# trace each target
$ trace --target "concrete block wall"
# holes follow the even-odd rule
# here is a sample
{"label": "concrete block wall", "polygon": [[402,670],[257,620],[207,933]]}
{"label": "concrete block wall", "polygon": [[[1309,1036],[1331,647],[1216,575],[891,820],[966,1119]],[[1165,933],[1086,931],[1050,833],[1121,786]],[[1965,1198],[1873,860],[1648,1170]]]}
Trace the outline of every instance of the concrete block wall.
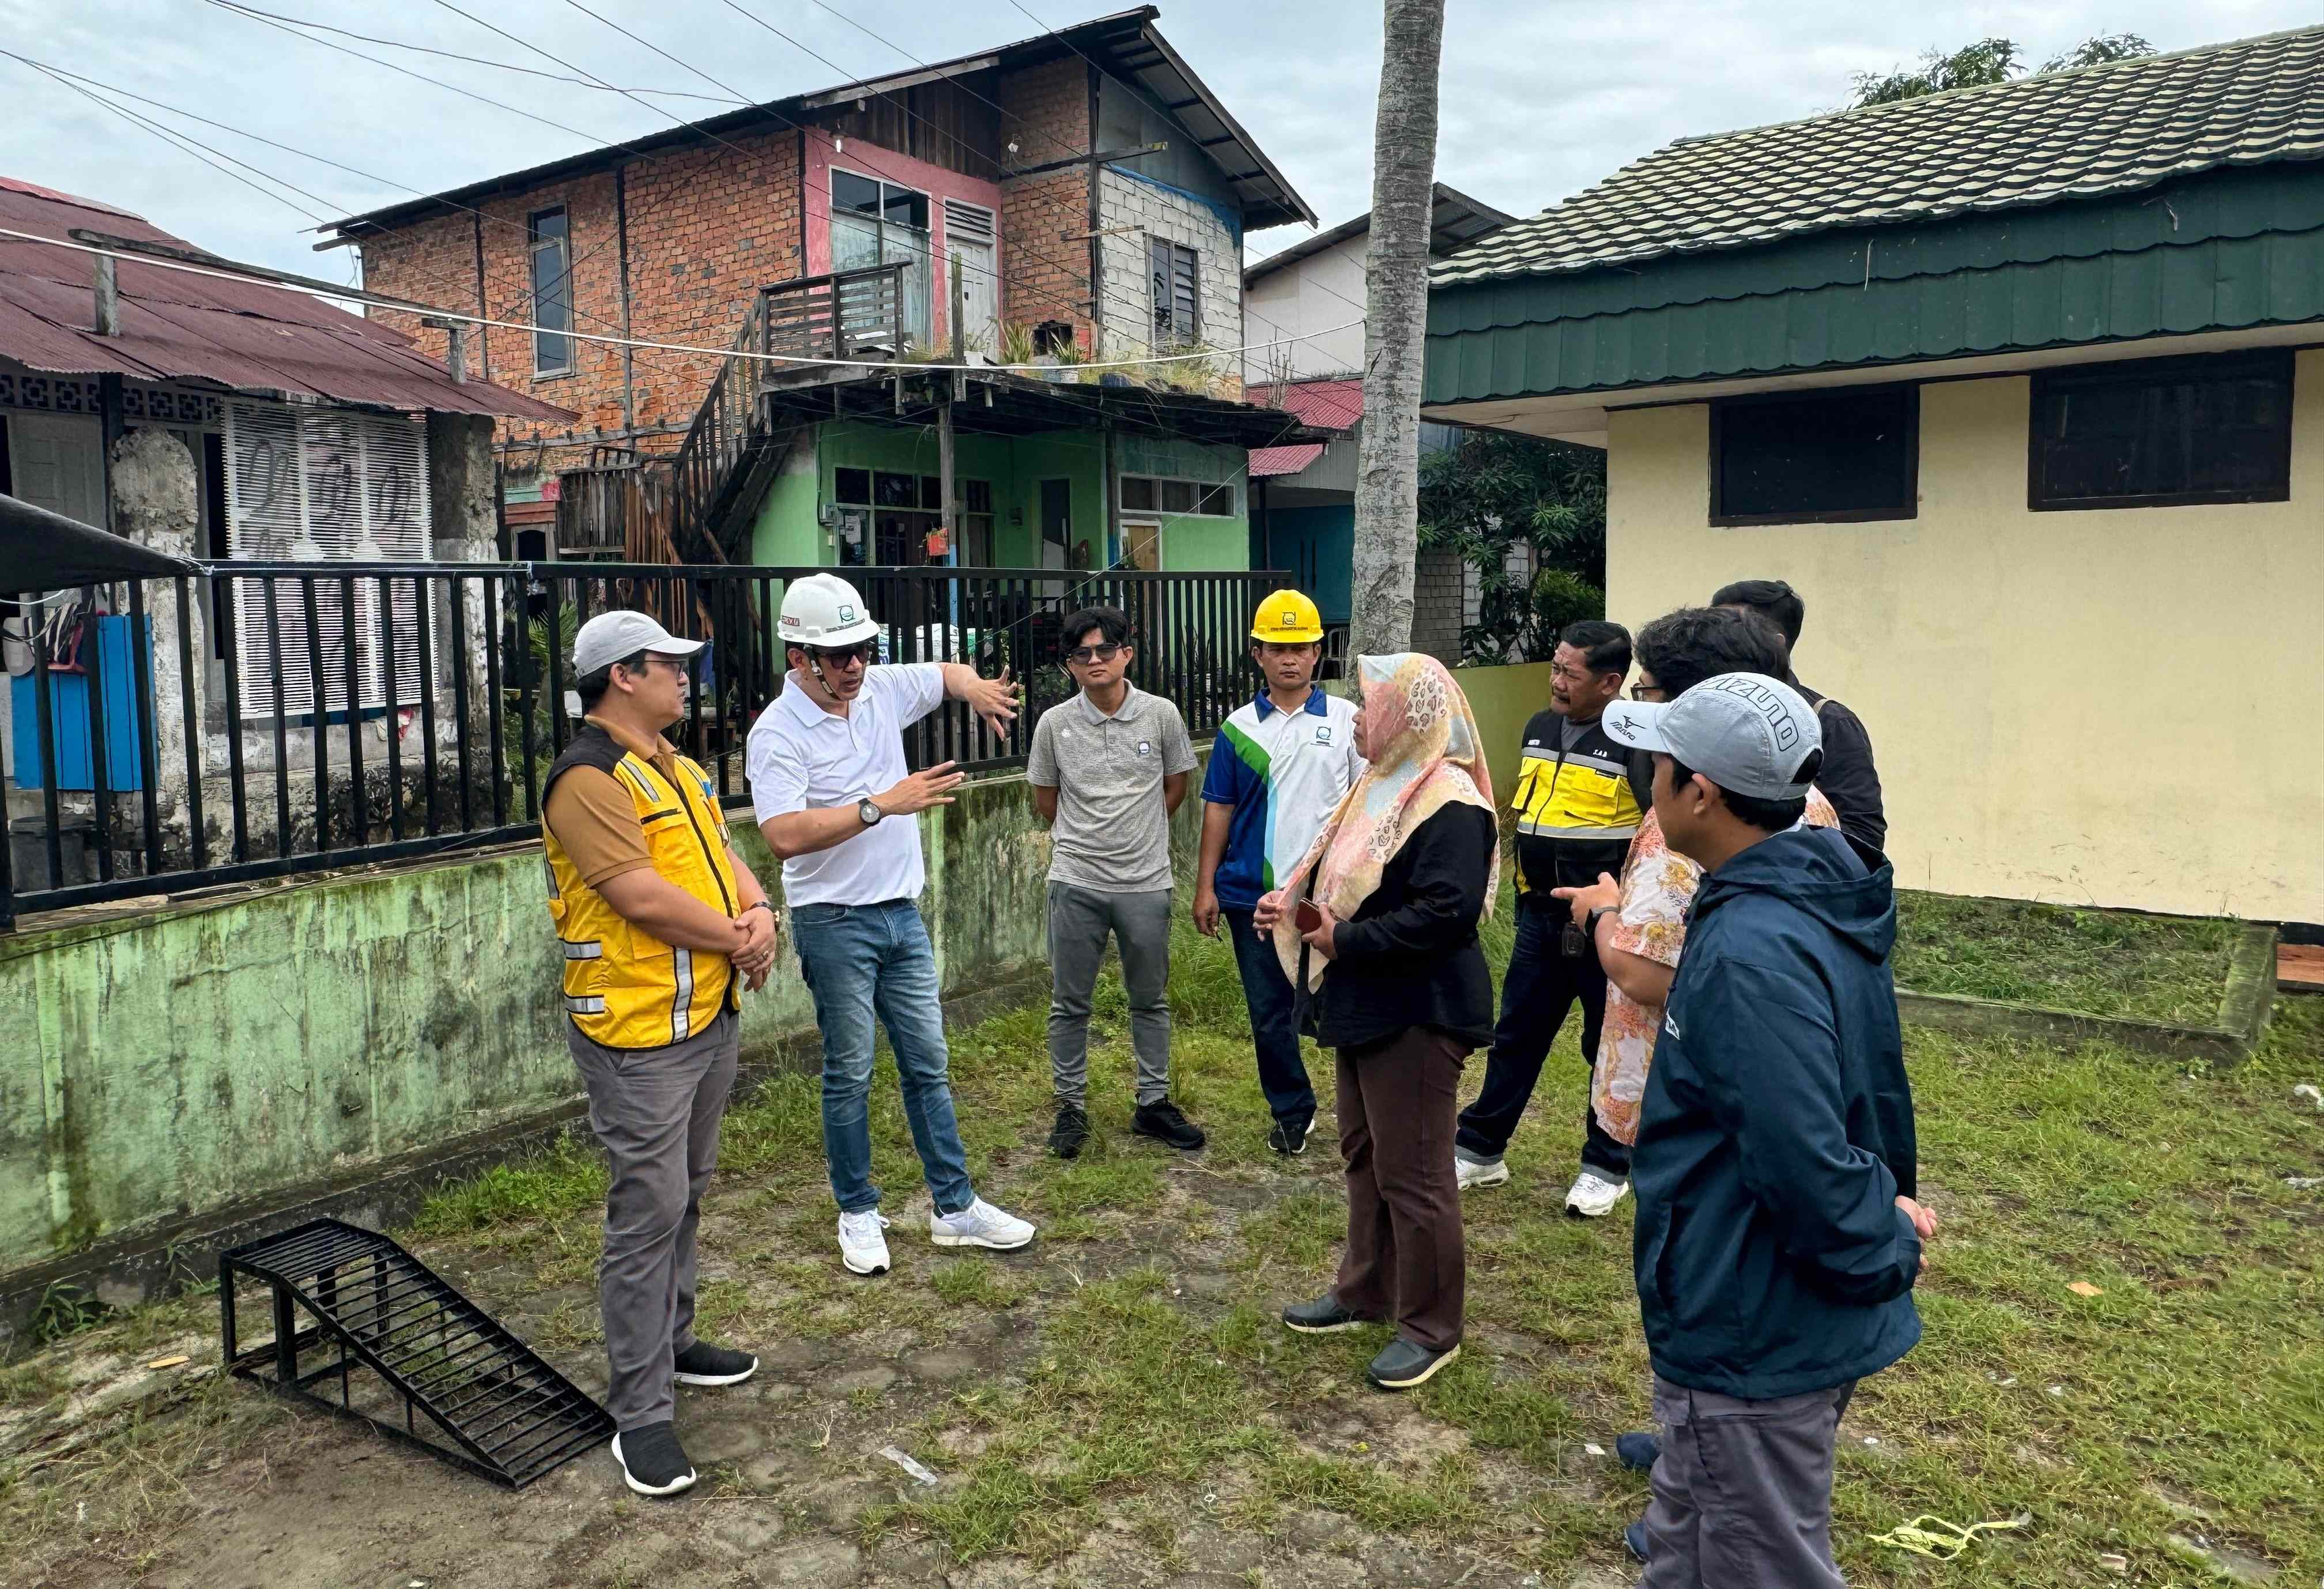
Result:
{"label": "concrete block wall", "polygon": [[1427,547],[1419,551],[1416,569],[1412,649],[1435,657],[1448,666],[1458,666],[1462,654],[1464,586],[1464,563],[1456,550],[1447,547]]}
{"label": "concrete block wall", "polygon": [[1221,217],[1208,206],[1184,194],[1108,167],[1099,177],[1101,245],[1107,351],[1115,356],[1132,356],[1153,348],[1153,292],[1150,239],[1157,236],[1198,250],[1200,254],[1200,341],[1215,347],[1239,346],[1244,341],[1240,244]]}

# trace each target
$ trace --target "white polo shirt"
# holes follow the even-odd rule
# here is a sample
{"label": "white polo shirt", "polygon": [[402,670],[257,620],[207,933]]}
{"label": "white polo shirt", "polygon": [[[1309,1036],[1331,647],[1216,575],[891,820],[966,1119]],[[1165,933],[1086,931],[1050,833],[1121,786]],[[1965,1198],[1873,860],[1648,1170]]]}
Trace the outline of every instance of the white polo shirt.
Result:
{"label": "white polo shirt", "polygon": [[[748,738],[747,766],[757,821],[816,808],[853,808],[908,776],[901,731],[939,707],[945,695],[941,664],[920,663],[869,667],[863,688],[844,716],[828,712],[806,694],[794,673],[753,725]],[[782,870],[785,903],[864,905],[918,897],[926,883],[917,818],[893,815],[827,849],[786,859]]]}

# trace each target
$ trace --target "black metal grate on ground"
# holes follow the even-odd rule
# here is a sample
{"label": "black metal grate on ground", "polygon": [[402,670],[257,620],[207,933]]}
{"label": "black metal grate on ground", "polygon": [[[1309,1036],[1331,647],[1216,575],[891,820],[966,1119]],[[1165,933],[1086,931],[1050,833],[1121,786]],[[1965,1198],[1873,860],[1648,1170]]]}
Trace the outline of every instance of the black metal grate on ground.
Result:
{"label": "black metal grate on ground", "polygon": [[[223,1253],[219,1262],[224,1357],[230,1372],[274,1391],[361,1421],[514,1490],[613,1437],[614,1423],[602,1407],[457,1290],[384,1235],[330,1219],[318,1219]],[[246,1350],[237,1345],[236,1280],[262,1281],[271,1290],[273,1339]],[[357,1369],[369,1370],[381,1384],[355,1390]],[[333,1378],[338,1381],[336,1399],[316,1388]]]}

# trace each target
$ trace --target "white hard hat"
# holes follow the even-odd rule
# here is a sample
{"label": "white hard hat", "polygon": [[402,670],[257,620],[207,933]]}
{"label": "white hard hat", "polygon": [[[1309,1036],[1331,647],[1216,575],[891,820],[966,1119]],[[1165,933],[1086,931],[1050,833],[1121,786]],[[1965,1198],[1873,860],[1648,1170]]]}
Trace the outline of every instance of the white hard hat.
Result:
{"label": "white hard hat", "polygon": [[782,599],[779,620],[779,638],[781,644],[835,648],[877,639],[881,628],[871,616],[862,596],[850,583],[832,574],[813,574],[790,582]]}

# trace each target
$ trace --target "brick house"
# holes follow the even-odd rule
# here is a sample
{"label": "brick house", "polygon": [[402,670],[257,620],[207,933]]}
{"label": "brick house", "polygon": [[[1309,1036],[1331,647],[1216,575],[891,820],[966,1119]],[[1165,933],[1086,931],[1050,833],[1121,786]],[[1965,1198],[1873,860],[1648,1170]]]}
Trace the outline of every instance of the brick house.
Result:
{"label": "brick house", "polygon": [[[1294,422],[1242,402],[1240,362],[1231,356],[1138,384],[982,374],[954,383],[948,411],[962,432],[950,549],[932,552],[927,533],[943,515],[930,413],[946,396],[909,365],[949,350],[1076,361],[1244,343],[1240,259],[1245,234],[1314,217],[1304,200],[1156,28],[1148,6],[936,65],[774,101],[335,223],[337,241],[358,248],[372,289],[541,328],[478,334],[466,356],[486,378],[579,412],[578,429],[510,423],[499,437],[518,556],[550,552],[549,510],[527,504],[597,459],[679,456],[672,547],[680,553],[776,564],[962,560],[1010,566],[1249,567],[1248,452]],[[697,346],[822,348],[766,331],[767,324],[825,337],[874,292],[890,336],[846,335],[845,357],[896,362],[897,371],[798,367],[583,341],[567,331]],[[388,314],[431,352],[446,352],[448,334]]]}

